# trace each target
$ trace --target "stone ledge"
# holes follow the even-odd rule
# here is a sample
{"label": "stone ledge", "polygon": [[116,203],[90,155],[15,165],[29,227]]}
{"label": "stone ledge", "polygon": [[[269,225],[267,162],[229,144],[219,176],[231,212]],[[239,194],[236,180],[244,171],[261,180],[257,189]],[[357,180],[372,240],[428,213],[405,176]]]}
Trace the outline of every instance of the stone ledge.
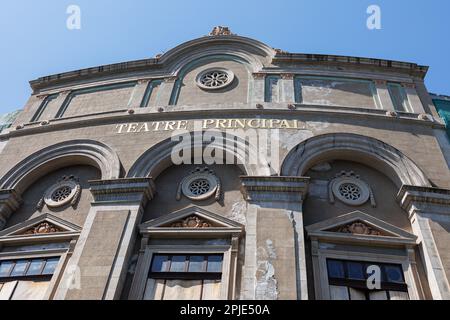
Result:
{"label": "stone ledge", "polygon": [[155,193],[155,185],[152,178],[121,178],[123,179],[103,180],[93,180],[89,181],[90,185],[90,190],[94,198],[93,204],[115,203],[132,202],[138,203],[144,202],[144,206],[147,201],[152,199]]}
{"label": "stone ledge", "polygon": [[400,204],[402,208],[409,211],[410,207],[415,204],[426,205],[433,205],[446,206],[450,205],[450,190],[430,187],[413,186],[407,185],[403,185],[399,192],[397,196],[397,200]]}
{"label": "stone ledge", "polygon": [[276,176],[272,177],[268,176],[255,177],[249,176],[242,176],[240,177],[242,185],[240,190],[247,201],[278,202],[290,202],[303,201],[304,198],[308,191],[309,178],[305,177],[280,177]]}

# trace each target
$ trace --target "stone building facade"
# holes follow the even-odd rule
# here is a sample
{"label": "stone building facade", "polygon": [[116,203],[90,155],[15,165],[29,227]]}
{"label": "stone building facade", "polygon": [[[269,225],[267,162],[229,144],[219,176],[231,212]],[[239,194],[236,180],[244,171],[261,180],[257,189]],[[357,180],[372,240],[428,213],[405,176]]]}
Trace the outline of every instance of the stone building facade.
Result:
{"label": "stone building facade", "polygon": [[[252,39],[232,34],[226,27],[216,27],[210,35],[184,43],[155,58],[98,67],[47,76],[30,82],[33,94],[9,130],[0,134],[0,299],[107,299],[269,299],[273,300],[354,299],[450,299],[450,172],[438,138],[446,131],[423,81],[429,68],[412,63],[340,56],[287,53]],[[376,287],[368,288],[367,278],[374,275]]]}

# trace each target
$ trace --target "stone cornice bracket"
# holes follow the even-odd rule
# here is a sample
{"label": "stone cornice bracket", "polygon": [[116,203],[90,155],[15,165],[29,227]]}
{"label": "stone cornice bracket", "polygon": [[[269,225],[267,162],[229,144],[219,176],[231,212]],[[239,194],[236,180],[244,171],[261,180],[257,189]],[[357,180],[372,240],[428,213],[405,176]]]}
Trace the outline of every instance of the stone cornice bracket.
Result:
{"label": "stone cornice bracket", "polygon": [[410,216],[416,211],[433,214],[441,214],[450,215],[450,190],[428,187],[424,187],[407,185],[403,185],[400,190],[397,196],[397,200],[400,204],[402,208],[408,212]]}
{"label": "stone cornice bracket", "polygon": [[113,203],[122,204],[127,203],[145,206],[146,203],[154,197],[155,193],[155,185],[152,178],[122,178],[124,179],[102,180],[97,180],[89,181],[90,185],[90,190],[94,198],[93,205],[115,204]]}
{"label": "stone cornice bracket", "polygon": [[266,76],[266,74],[265,73],[257,72],[258,73],[253,73],[252,75],[255,80],[264,80]]}
{"label": "stone cornice bracket", "polygon": [[286,80],[293,80],[295,75],[292,73],[282,73],[281,75],[281,79]]}
{"label": "stone cornice bracket", "polygon": [[309,182],[309,178],[305,177],[293,177],[263,176],[257,177],[253,176],[241,176],[240,178],[242,183],[241,190],[245,200],[249,202],[278,202],[287,203],[294,202],[299,203],[303,201],[308,191]]}
{"label": "stone cornice bracket", "polygon": [[8,190],[2,189],[4,190],[0,190],[0,230],[2,230],[11,214],[19,208],[22,201],[20,195],[19,195],[13,190]]}

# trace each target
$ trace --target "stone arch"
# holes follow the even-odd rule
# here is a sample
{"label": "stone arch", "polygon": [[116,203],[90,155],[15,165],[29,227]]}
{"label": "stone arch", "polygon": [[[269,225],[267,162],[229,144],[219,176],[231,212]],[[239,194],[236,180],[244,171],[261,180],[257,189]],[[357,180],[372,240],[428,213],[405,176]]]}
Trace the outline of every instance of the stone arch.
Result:
{"label": "stone arch", "polygon": [[403,185],[425,186],[429,187],[431,184],[421,169],[410,159],[397,149],[379,140],[369,137],[355,134],[345,133],[334,133],[317,136],[306,140],[290,151],[284,160],[281,169],[282,176],[302,176],[312,167],[317,164],[330,160],[337,159],[358,162],[367,165],[376,169],[388,176],[394,183],[399,188]]}
{"label": "stone arch", "polygon": [[[193,154],[195,154],[195,150],[203,151],[205,147],[211,143],[202,139],[202,132],[190,132],[191,141],[180,141],[176,139],[183,137],[180,134],[172,139],[167,139],[159,143],[152,147],[139,157],[129,171],[127,177],[131,178],[136,177],[151,177],[157,179],[158,175],[170,166],[174,165],[171,158],[171,152],[175,146],[191,148]],[[217,148],[223,150],[224,155],[230,155],[237,160],[235,164],[241,168],[246,175],[253,176],[269,176],[275,173],[264,156],[259,154],[257,150],[240,137],[228,134],[223,136],[224,143],[219,145],[213,145]],[[246,161],[243,156],[248,159],[253,157],[259,160],[258,164]]]}
{"label": "stone arch", "polygon": [[203,37],[186,42],[170,50],[160,57],[160,62],[164,65],[169,65],[173,75],[177,75],[182,68],[187,64],[202,57],[214,55],[232,55],[237,56],[249,62],[254,68],[254,72],[260,71],[263,67],[263,62],[254,56],[266,57],[273,58],[276,51],[269,46],[259,41],[250,38],[233,35],[224,36]]}
{"label": "stone arch", "polygon": [[99,142],[91,140],[72,140],[49,146],[27,157],[12,168],[0,181],[0,189],[13,189],[20,194],[29,186],[40,177],[51,171],[70,165],[86,164],[99,168],[103,180],[119,178],[121,166],[118,156],[115,151],[108,146]]}

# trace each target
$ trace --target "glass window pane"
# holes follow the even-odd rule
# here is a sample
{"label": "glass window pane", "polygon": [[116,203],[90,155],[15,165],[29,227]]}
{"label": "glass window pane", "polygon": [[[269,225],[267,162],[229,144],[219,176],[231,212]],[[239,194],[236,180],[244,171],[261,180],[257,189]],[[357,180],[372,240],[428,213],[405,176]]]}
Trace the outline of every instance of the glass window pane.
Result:
{"label": "glass window pane", "polygon": [[184,272],[185,270],[186,260],[186,256],[173,256],[171,260],[170,272]]}
{"label": "glass window pane", "polygon": [[328,273],[330,278],[337,278],[341,279],[345,278],[344,267],[342,262],[340,261],[333,260],[329,260],[327,261],[328,269]]}
{"label": "glass window pane", "polygon": [[188,271],[191,272],[204,272],[204,267],[203,269],[204,263],[204,256],[191,256],[189,260],[189,267]]}
{"label": "glass window pane", "polygon": [[25,273],[28,262],[27,260],[20,260],[22,261],[17,261],[15,266],[11,274],[11,276],[23,276]]}
{"label": "glass window pane", "polygon": [[45,260],[41,259],[36,259],[31,262],[29,267],[27,271],[27,275],[40,275],[41,273],[42,267],[44,266]]}
{"label": "glass window pane", "polygon": [[44,275],[52,275],[54,272],[58,264],[59,260],[59,258],[52,258],[47,260],[45,267],[42,273]]}
{"label": "glass window pane", "polygon": [[358,262],[347,262],[347,267],[348,277],[349,279],[358,280],[364,280],[365,278],[365,273],[363,269],[363,264]]}
{"label": "glass window pane", "polygon": [[153,272],[167,272],[169,267],[169,257],[164,255],[155,255],[153,258],[153,260],[151,270]]}
{"label": "glass window pane", "polygon": [[207,272],[222,272],[222,263],[223,257],[220,255],[211,255],[213,256],[208,256],[208,259]]}
{"label": "glass window pane", "polygon": [[386,276],[386,280],[387,282],[398,283],[404,283],[403,274],[401,266],[389,265],[385,265],[384,268]]}
{"label": "glass window pane", "polygon": [[14,264],[14,262],[10,261],[2,261],[0,265],[0,277],[8,277]]}

